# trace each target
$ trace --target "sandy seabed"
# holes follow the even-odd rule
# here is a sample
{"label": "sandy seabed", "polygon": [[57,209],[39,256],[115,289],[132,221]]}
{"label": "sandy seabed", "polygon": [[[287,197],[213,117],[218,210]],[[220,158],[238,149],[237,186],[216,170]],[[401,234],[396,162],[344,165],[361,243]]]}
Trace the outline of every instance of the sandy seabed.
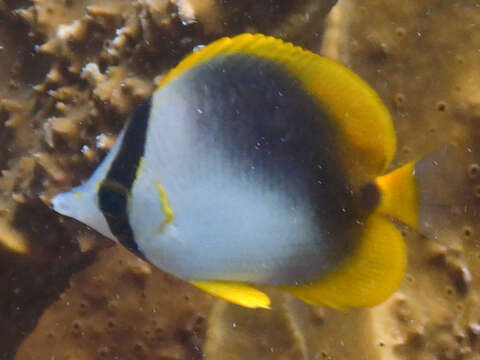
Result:
{"label": "sandy seabed", "polygon": [[[204,359],[208,360],[273,359],[413,359],[466,360],[480,359],[480,146],[480,1],[410,0],[399,2],[383,0],[341,0],[330,10],[336,1],[168,0],[0,0],[0,217],[0,242],[22,244],[29,252],[21,255],[6,246],[0,247],[0,359],[158,359],[165,360]],[[328,309],[310,307],[282,293],[272,291],[273,311],[252,311],[217,300],[147,264],[74,221],[57,216],[48,206],[51,196],[85,180],[108,151],[131,110],[150,94],[160,77],[193,49],[220,37],[245,32],[261,32],[288,40],[341,62],[356,71],[375,88],[392,113],[399,140],[395,166],[422,156],[417,172],[422,190],[421,232],[403,229],[409,251],[409,266],[402,287],[385,303],[374,308],[343,313]]]}

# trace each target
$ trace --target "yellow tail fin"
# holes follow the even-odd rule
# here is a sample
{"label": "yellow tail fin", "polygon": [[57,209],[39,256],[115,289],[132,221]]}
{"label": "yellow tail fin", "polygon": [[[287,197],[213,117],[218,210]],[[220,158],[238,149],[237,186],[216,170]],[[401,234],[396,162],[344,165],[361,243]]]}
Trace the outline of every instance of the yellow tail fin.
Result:
{"label": "yellow tail fin", "polygon": [[313,283],[299,286],[282,286],[283,289],[306,302],[317,306],[326,305],[341,310],[347,310],[348,308],[373,306],[387,299],[400,285],[406,266],[406,249],[403,238],[395,225],[382,214],[375,212],[366,222],[364,231],[357,249],[336,269],[332,273]]}
{"label": "yellow tail fin", "polygon": [[415,162],[410,162],[395,170],[387,174],[377,178],[375,182],[380,189],[381,197],[378,211],[384,214],[390,215],[410,226],[416,228],[418,227],[419,193],[414,171]]}

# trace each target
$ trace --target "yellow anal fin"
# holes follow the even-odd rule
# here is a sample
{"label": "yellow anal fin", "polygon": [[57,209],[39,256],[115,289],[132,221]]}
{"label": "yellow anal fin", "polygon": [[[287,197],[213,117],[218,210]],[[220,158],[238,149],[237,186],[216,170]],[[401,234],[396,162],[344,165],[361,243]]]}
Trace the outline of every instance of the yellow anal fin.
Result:
{"label": "yellow anal fin", "polygon": [[418,224],[419,198],[419,192],[414,170],[415,162],[410,162],[395,170],[383,176],[377,178],[375,181],[380,190],[381,196],[378,211],[384,214],[391,215],[404,223],[412,227],[417,228]]}
{"label": "yellow anal fin", "polygon": [[350,308],[374,306],[387,299],[400,285],[406,266],[406,249],[403,238],[394,224],[383,215],[376,212],[369,217],[365,225],[365,229],[357,248],[352,255],[346,259],[331,273],[313,283],[297,286],[282,286],[283,289],[306,302],[317,306],[326,305],[339,310],[346,310]]}
{"label": "yellow anal fin", "polygon": [[270,309],[270,299],[266,294],[248,284],[222,281],[206,281],[204,282],[190,282],[195,286],[204,291],[212,295],[242,306],[249,308],[259,308]]}

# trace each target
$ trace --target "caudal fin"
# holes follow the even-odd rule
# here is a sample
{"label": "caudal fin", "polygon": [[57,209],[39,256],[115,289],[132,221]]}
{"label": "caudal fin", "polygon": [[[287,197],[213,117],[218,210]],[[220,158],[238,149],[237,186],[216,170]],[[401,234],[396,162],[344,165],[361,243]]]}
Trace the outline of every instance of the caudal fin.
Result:
{"label": "caudal fin", "polygon": [[392,216],[406,224],[414,228],[418,228],[419,210],[419,191],[415,175],[415,162],[410,162],[395,170],[387,174],[377,178],[375,181],[380,190],[381,195],[379,207],[376,209],[381,213]]}

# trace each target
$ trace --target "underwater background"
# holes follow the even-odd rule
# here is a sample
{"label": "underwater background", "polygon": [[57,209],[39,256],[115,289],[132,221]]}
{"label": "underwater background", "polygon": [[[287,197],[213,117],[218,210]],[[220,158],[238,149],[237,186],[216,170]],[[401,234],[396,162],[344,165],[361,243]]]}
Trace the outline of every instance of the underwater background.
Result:
{"label": "underwater background", "polygon": [[[0,0],[0,285],[0,359],[159,359],[163,360],[308,359],[480,359],[480,37],[480,1],[414,0],[339,0],[271,0]],[[156,269],[77,222],[59,216],[50,209],[50,197],[86,180],[106,153],[134,107],[151,94],[162,75],[196,47],[222,37],[245,32],[259,32],[278,37],[341,62],[363,77],[378,93],[391,112],[399,140],[394,166],[420,159],[419,181],[422,189],[421,232],[403,228],[410,260],[402,286],[387,302],[373,308],[345,312],[311,307],[285,294],[271,290],[272,311],[249,310],[213,298],[190,285]],[[9,243],[20,243],[30,250],[25,254],[8,248]]]}

